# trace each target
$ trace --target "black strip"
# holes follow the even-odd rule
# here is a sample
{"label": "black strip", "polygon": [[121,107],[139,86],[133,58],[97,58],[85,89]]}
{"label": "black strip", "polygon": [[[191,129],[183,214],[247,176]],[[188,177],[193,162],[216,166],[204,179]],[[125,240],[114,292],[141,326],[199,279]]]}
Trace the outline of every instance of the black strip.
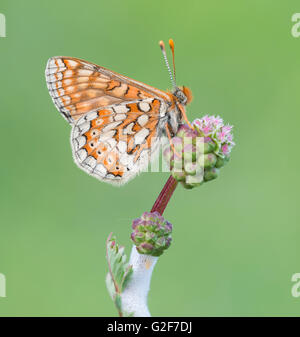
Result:
{"label": "black strip", "polygon": [[57,335],[58,329],[61,334],[66,331],[68,336],[73,332],[77,335],[88,336],[87,331],[96,331],[98,336],[195,336],[213,336],[217,334],[220,336],[229,335],[244,336],[246,332],[254,336],[262,334],[262,327],[267,328],[267,335],[274,331],[278,333],[278,329],[284,329],[282,336],[290,334],[287,331],[298,331],[299,317],[287,317],[283,318],[275,317],[259,317],[201,317],[151,317],[147,318],[137,317],[123,318],[115,317],[42,317],[36,318],[32,317],[6,318],[1,317],[0,320],[0,325],[3,331],[9,331],[10,333],[19,335],[19,330],[23,334],[29,332],[34,335],[43,336],[45,331],[49,334]]}
{"label": "black strip", "polygon": [[127,83],[127,88],[124,94],[124,96],[128,94],[130,87]]}

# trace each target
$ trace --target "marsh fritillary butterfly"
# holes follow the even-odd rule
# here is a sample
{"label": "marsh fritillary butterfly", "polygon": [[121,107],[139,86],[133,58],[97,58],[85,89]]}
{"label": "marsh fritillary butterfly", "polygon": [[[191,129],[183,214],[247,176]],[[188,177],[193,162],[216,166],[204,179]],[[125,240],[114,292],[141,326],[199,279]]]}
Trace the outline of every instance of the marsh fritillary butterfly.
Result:
{"label": "marsh fritillary butterfly", "polygon": [[54,104],[64,117],[72,125],[71,138],[71,143],[74,161],[82,169],[99,180],[119,185],[123,184],[134,177],[148,165],[149,159],[158,147],[159,141],[162,136],[168,136],[169,139],[176,134],[179,126],[185,119],[189,124],[185,112],[185,107],[191,100],[191,91],[186,87],[177,87],[175,80],[174,49],[173,39],[169,41],[173,57],[173,75],[169,66],[164,45],[161,40],[160,45],[166,64],[168,68],[173,86],[172,92],[163,91],[83,60],[70,57],[54,57],[49,59],[45,72],[47,85]]}

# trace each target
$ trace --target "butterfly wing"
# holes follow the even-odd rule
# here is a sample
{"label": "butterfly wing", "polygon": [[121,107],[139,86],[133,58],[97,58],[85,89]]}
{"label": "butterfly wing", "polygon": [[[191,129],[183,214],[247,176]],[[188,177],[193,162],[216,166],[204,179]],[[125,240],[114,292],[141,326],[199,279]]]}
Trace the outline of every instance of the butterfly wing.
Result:
{"label": "butterfly wing", "polygon": [[125,102],[94,110],[87,113],[75,122],[73,126],[71,134],[71,141],[73,157],[77,165],[89,174],[103,181],[119,185],[123,184],[134,177],[148,165],[149,161],[159,146],[159,142],[163,128],[166,122],[166,116],[167,104],[162,100],[154,98],[146,98],[146,99],[129,102]]}
{"label": "butterfly wing", "polygon": [[88,112],[99,108],[127,101],[127,102],[140,99],[157,98],[167,101],[171,99],[168,94],[155,88],[121,75],[102,67],[76,58],[66,57],[53,57],[48,61],[45,73],[49,92],[55,105],[68,122],[72,124]]}

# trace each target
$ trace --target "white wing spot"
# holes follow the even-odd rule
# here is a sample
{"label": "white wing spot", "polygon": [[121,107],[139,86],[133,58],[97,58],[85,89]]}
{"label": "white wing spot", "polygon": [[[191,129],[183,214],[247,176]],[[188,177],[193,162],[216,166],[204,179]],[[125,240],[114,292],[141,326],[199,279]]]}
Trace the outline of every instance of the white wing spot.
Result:
{"label": "white wing spot", "polygon": [[[77,72],[78,76],[88,76],[92,75],[93,71],[84,69],[79,69]],[[71,72],[73,73],[72,69]]]}
{"label": "white wing spot", "polygon": [[146,128],[145,128],[141,130],[134,136],[135,144],[142,144],[146,138],[149,134],[149,130]]}
{"label": "white wing spot", "polygon": [[98,164],[95,169],[95,173],[99,174],[101,177],[105,177],[107,173],[107,171],[105,167],[102,164]]}
{"label": "white wing spot", "polygon": [[103,134],[101,134],[101,137],[100,135],[99,140],[104,142],[110,139],[114,136],[116,131],[114,130],[112,130]]}
{"label": "white wing spot", "polygon": [[67,68],[57,68],[55,64],[55,67],[47,68],[46,74],[49,76],[50,75],[52,75],[58,72],[58,71],[62,71],[66,69]]}
{"label": "white wing spot", "polygon": [[49,77],[48,77],[51,82],[56,82],[58,80],[62,80],[62,75],[61,73],[57,73],[54,75],[49,75]]}
{"label": "white wing spot", "polygon": [[76,139],[78,143],[78,149],[82,147],[86,144],[86,138],[83,136],[81,136]]}
{"label": "white wing spot", "polygon": [[110,148],[114,148],[117,142],[114,138],[110,138],[112,139],[108,139],[107,142],[109,144]]}
{"label": "white wing spot", "polygon": [[73,70],[67,70],[64,72],[64,76],[67,77],[72,77],[73,73]]}
{"label": "white wing spot", "polygon": [[119,141],[118,145],[117,146],[117,147],[120,152],[120,153],[124,153],[127,149],[127,143],[124,141]]}
{"label": "white wing spot", "polygon": [[84,122],[86,123],[78,124],[78,129],[79,127],[80,134],[82,134],[86,132],[90,129],[90,123],[88,122]]}
{"label": "white wing spot", "polygon": [[54,94],[56,98],[57,97],[64,96],[65,92],[66,91],[62,88],[59,88],[59,90],[58,88]]}
{"label": "white wing spot", "polygon": [[48,62],[48,70],[50,68],[54,68],[52,67],[57,68],[56,64],[54,59],[50,59]]}
{"label": "white wing spot", "polygon": [[67,86],[71,85],[73,82],[73,80],[71,79],[64,79],[64,84]]}
{"label": "white wing spot", "polygon": [[97,163],[96,159],[94,157],[90,156],[89,156],[85,159],[84,164],[86,165],[93,169],[94,169]]}
{"label": "white wing spot", "polygon": [[141,111],[146,112],[150,111],[151,107],[150,104],[149,104],[145,102],[142,102],[138,103],[138,105]]}
{"label": "white wing spot", "polygon": [[88,113],[85,118],[88,122],[89,121],[96,119],[98,116],[97,112],[95,111]]}
{"label": "white wing spot", "polygon": [[125,119],[127,115],[122,113],[119,113],[115,115],[114,120],[116,121],[120,121]]}
{"label": "white wing spot", "polygon": [[130,109],[125,105],[116,105],[118,106],[114,106],[114,108],[115,112],[119,114],[120,112],[120,114],[123,113],[127,113]]}
{"label": "white wing spot", "polygon": [[129,134],[134,134],[134,131],[132,129],[134,125],[133,121],[132,123],[130,123],[125,129],[124,127],[124,132],[122,133],[126,134],[131,135]]}
{"label": "white wing spot", "polygon": [[78,66],[78,62],[77,62],[73,60],[67,59],[69,60],[66,60],[69,66],[74,67]]}
{"label": "white wing spot", "polygon": [[82,161],[84,161],[87,157],[87,151],[84,149],[82,149],[78,151],[77,154],[78,158]]}
{"label": "white wing spot", "polygon": [[121,121],[118,121],[111,123],[106,126],[102,129],[102,132],[106,132],[114,129],[119,125],[121,124]]}
{"label": "white wing spot", "polygon": [[149,119],[148,115],[145,114],[139,117],[138,118],[137,120],[140,126],[143,126],[141,127],[145,126]]}
{"label": "white wing spot", "polygon": [[98,118],[95,123],[96,123],[97,126],[99,126],[103,124],[103,119],[102,118]]}
{"label": "white wing spot", "polygon": [[[63,60],[59,58],[57,59],[56,60],[58,64],[58,67],[61,68],[65,68],[65,65],[63,61],[61,61]],[[55,64],[55,60],[53,60],[54,65]]]}
{"label": "white wing spot", "polygon": [[80,130],[78,126],[75,126],[73,130],[73,138],[77,138],[80,134]]}
{"label": "white wing spot", "polygon": [[64,105],[69,105],[71,102],[71,98],[69,96],[65,96],[62,98],[63,104]]}
{"label": "white wing spot", "polygon": [[120,161],[121,165],[127,166],[129,161],[129,155],[126,153],[122,154],[120,157]]}

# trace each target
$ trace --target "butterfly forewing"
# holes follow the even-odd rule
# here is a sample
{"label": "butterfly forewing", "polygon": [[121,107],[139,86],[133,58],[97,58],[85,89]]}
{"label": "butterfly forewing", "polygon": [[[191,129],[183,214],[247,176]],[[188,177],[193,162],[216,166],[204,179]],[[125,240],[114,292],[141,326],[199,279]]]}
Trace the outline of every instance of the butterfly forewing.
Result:
{"label": "butterfly forewing", "polygon": [[166,101],[170,99],[168,95],[162,91],[142,83],[121,75],[99,66],[79,59],[67,57],[53,57],[48,62],[46,69],[46,79],[48,88],[53,101],[56,107],[71,124],[88,112],[104,107],[126,101],[141,100],[149,98],[159,98]]}

